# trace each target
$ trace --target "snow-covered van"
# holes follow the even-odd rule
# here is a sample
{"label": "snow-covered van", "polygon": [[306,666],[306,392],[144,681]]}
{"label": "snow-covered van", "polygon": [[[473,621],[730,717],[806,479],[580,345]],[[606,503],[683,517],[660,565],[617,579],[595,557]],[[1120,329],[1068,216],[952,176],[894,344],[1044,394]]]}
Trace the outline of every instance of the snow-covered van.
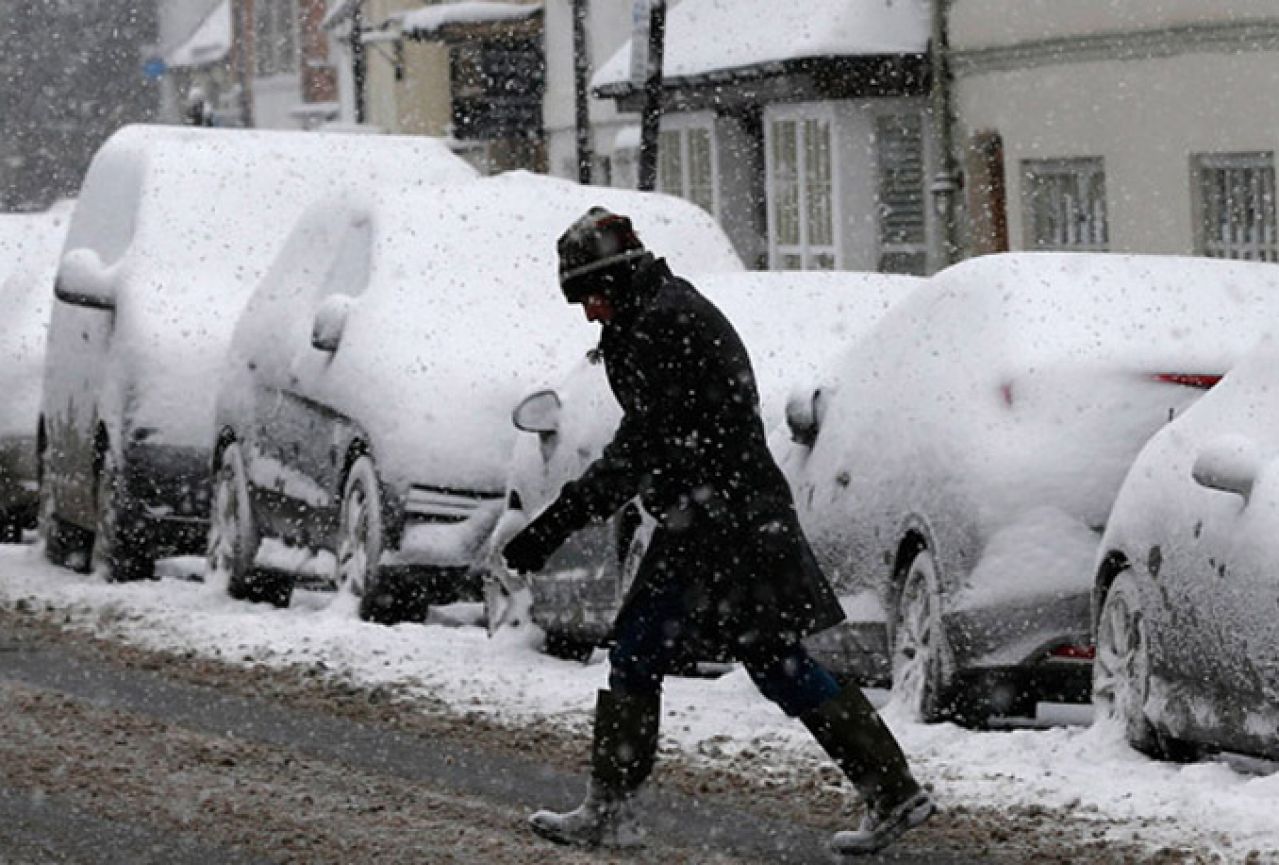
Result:
{"label": "snow-covered van", "polygon": [[503,506],[506,473],[515,436],[509,414],[522,393],[585,354],[597,338],[596,328],[565,301],[557,283],[557,237],[581,214],[596,204],[630,215],[641,237],[685,273],[743,270],[722,230],[702,209],[670,196],[586,186],[519,171],[462,185],[371,200],[320,202],[301,219],[238,320],[217,402],[216,479],[207,571],[237,597],[287,604],[296,576],[328,579],[357,596],[363,617],[386,623],[425,616],[426,606],[478,590],[477,561]]}
{"label": "snow-covered van", "polygon": [[438,141],[420,138],[131,126],[116,133],[102,146],[89,167],[71,222],[57,273],[39,425],[42,530],[49,559],[87,568],[94,560],[115,580],[150,576],[158,555],[203,551],[207,524],[209,448],[213,437],[213,385],[239,311],[269,265],[299,214],[314,200],[357,189],[418,188],[449,182],[470,182],[475,173]]}

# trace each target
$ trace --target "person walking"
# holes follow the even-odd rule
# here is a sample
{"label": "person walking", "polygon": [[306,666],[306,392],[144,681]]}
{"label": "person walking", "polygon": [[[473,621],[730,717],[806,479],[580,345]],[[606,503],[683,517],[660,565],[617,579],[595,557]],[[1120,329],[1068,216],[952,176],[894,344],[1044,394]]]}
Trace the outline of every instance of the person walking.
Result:
{"label": "person walking", "polygon": [[540,810],[529,818],[534,832],[556,842],[587,847],[628,847],[643,843],[634,798],[652,769],[657,748],[662,680],[683,657],[729,656],[740,660],[762,694],[804,724],[863,797],[867,807],[858,829],[834,833],[830,847],[840,857],[876,852],[935,813],[934,800],[914,779],[900,746],[857,686],[843,687],[805,651],[801,639],[840,622],[845,617],[801,530],[788,484],[767,448],[755,379],[746,349],[730,323],[713,304],[644,247],[628,218],[596,206],[558,238],[559,279],[565,298],[602,326],[598,351],[624,416],[611,442],[579,478],[564,485],[556,499],[502,548],[506,566],[517,573],[536,573],[571,534],[592,522],[605,520],[636,495],[658,524],[611,630],[609,686],[596,696],[590,782],[582,805],[566,814]]}

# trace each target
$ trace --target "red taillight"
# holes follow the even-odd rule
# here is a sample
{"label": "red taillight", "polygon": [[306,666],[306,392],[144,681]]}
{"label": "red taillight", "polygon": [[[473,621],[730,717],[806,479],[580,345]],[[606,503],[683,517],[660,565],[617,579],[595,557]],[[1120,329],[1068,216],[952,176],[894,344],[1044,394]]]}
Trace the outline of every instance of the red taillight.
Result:
{"label": "red taillight", "polygon": [[1063,645],[1050,650],[1049,655],[1053,658],[1067,660],[1079,660],[1090,661],[1095,660],[1096,650],[1094,645]]}
{"label": "red taillight", "polygon": [[1205,390],[1209,389],[1216,385],[1223,377],[1219,374],[1158,373],[1151,376],[1154,381],[1173,384]]}

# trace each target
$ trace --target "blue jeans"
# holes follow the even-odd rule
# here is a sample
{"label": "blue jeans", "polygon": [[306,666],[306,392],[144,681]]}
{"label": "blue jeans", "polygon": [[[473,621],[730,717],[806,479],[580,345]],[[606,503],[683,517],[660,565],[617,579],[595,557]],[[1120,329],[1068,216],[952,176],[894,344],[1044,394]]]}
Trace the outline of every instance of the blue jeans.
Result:
{"label": "blue jeans", "polygon": [[[659,693],[664,678],[681,655],[680,626],[685,614],[682,589],[677,580],[670,580],[630,608],[614,629],[615,644],[610,651],[610,689],[616,692],[635,695]],[[799,641],[764,640],[739,652],[740,659],[755,685],[766,698],[775,703],[789,716],[799,716],[815,709],[839,694],[840,687],[831,674],[811,657]]]}

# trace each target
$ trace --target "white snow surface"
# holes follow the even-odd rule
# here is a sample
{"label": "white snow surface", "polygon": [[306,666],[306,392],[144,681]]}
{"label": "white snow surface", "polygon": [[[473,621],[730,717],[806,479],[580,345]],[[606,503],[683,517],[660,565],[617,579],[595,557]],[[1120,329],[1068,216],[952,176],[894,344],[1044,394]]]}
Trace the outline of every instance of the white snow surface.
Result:
{"label": "white snow surface", "polygon": [[[797,58],[915,53],[925,51],[930,33],[928,0],[807,0],[803,2],[778,2],[774,0],[684,0],[668,9],[663,57],[663,77],[668,79],[737,69]],[[632,45],[629,40],[593,75],[592,87],[623,83],[630,79]]]}
{"label": "white snow surface", "polygon": [[484,0],[462,0],[462,2],[450,2],[431,5],[405,13],[401,20],[402,32],[408,35],[424,35],[433,33],[449,24],[463,24],[515,20],[529,17],[542,9],[542,3],[488,2]]}
{"label": "white snow surface", "polygon": [[[606,684],[607,666],[600,651],[587,666],[555,659],[536,651],[542,636],[535,628],[505,630],[488,639],[475,604],[438,608],[425,625],[404,624],[391,628],[359,622],[347,596],[299,590],[289,610],[234,602],[215,586],[169,578],[155,583],[115,584],[48,565],[37,546],[4,546],[0,548],[0,603],[52,610],[70,627],[151,649],[186,651],[236,664],[318,669],[336,678],[368,686],[389,685],[441,702],[459,713],[477,712],[506,722],[557,725],[582,733],[584,752],[595,691]],[[890,705],[884,713],[922,780],[933,785],[942,806],[1064,808],[1080,820],[1096,819],[1098,834],[1193,851],[1227,862],[1279,862],[1279,765],[1256,761],[1217,759],[1186,765],[1156,763],[1127,748],[1117,730],[1072,724],[983,732],[966,731],[949,724],[921,725],[903,720]],[[744,673],[739,668],[716,680],[669,678],[664,695],[663,742],[696,760],[714,761],[765,744],[771,748],[768,771],[811,773],[824,758],[801,726],[758,695]],[[187,559],[162,562],[170,574],[198,569],[198,561]],[[873,701],[883,703],[883,692],[871,691]]]}

